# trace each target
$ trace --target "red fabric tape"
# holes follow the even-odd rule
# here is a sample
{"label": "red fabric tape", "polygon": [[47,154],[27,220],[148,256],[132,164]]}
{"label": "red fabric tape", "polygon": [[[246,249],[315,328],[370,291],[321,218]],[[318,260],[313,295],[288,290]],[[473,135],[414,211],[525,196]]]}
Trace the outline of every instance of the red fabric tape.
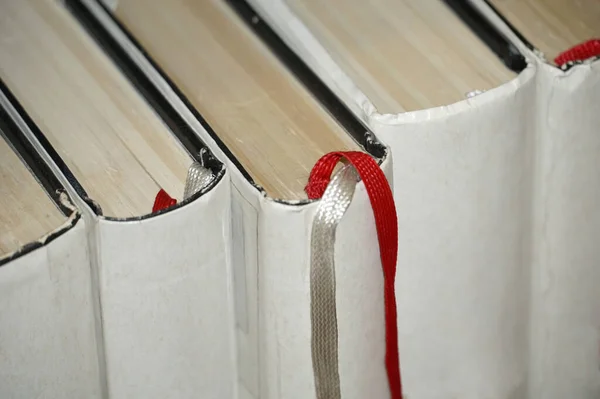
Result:
{"label": "red fabric tape", "polygon": [[592,39],[577,45],[563,52],[556,57],[554,61],[557,66],[561,66],[569,62],[578,61],[582,61],[593,57],[600,56],[600,39]]}
{"label": "red fabric tape", "polygon": [[177,200],[171,197],[162,189],[157,193],[157,194],[155,198],[154,205],[153,204],[152,212],[156,212],[167,208],[176,204],[177,204]]}

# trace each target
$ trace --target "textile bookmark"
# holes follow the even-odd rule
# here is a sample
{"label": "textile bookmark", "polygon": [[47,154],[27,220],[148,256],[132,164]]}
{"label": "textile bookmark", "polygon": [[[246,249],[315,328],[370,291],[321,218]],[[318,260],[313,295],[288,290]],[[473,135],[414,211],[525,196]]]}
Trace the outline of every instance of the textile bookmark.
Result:
{"label": "textile bookmark", "polygon": [[[185,200],[207,186],[213,179],[213,173],[198,162],[195,162],[189,167],[185,186],[183,198]],[[177,200],[169,195],[165,190],[161,189],[156,195],[152,210],[153,213],[170,207],[177,204]]]}
{"label": "textile bookmark", "polygon": [[177,200],[173,198],[164,190],[160,189],[155,198],[152,210],[153,213],[167,208],[177,204]]}
{"label": "textile bookmark", "polygon": [[337,173],[325,190],[318,207],[312,227],[311,238],[311,266],[310,270],[311,324],[312,336],[311,345],[313,369],[314,370],[317,399],[340,399],[340,381],[338,367],[338,342],[334,256],[335,234],[337,226],[350,204],[353,196],[358,176],[352,166],[348,165]]}
{"label": "textile bookmark", "polygon": [[600,39],[592,39],[572,47],[558,55],[554,60],[555,64],[560,67],[567,64],[579,61],[583,61],[587,59],[596,57],[600,56]]}
{"label": "textile bookmark", "polygon": [[[311,200],[321,198],[312,228],[311,239],[311,276],[310,280],[311,300],[312,358],[317,399],[340,399],[340,383],[338,367],[338,352],[337,321],[335,297],[335,273],[334,256],[335,230],[341,218],[350,204],[358,177],[363,180],[374,212],[384,278],[384,291],[386,346],[385,365],[392,399],[402,399],[402,392],[398,350],[397,327],[397,315],[394,284],[395,280],[398,243],[397,217],[392,192],[385,176],[374,159],[364,152],[333,152],[325,155],[313,167],[305,190]],[[331,174],[340,160],[350,164],[344,167],[331,180]]]}

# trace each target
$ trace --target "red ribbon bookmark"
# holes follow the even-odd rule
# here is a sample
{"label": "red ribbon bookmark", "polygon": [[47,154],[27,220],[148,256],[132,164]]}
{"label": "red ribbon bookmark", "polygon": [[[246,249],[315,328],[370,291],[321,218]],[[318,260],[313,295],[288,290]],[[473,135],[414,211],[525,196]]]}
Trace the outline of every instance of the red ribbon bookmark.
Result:
{"label": "red ribbon bookmark", "polygon": [[582,61],[593,57],[600,56],[600,39],[592,39],[577,45],[563,52],[556,57],[554,61],[557,66],[561,66],[569,62]]}
{"label": "red ribbon bookmark", "polygon": [[379,244],[381,261],[383,267],[386,340],[386,349],[385,362],[392,399],[402,399],[402,390],[399,361],[397,326],[397,310],[395,296],[395,282],[398,245],[398,233],[397,216],[392,192],[386,177],[375,160],[366,153],[350,151],[328,153],[318,160],[312,170],[305,190],[310,199],[317,199],[322,197],[329,182],[334,168],[340,160],[346,160],[353,165],[366,187],[374,214]]}
{"label": "red ribbon bookmark", "polygon": [[153,213],[167,208],[169,207],[177,204],[177,200],[171,197],[162,189],[157,193],[152,210]]}

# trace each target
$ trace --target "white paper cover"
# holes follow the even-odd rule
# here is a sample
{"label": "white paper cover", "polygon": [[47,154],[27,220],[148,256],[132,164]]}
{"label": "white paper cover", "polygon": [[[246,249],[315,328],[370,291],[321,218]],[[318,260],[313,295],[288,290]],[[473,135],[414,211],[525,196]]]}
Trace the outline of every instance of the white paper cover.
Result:
{"label": "white paper cover", "polygon": [[226,174],[212,189],[190,203],[169,212],[138,221],[118,222],[102,219],[98,220],[97,232],[99,280],[109,394],[111,399],[143,398],[147,399],[188,398],[225,399],[233,398],[235,391],[235,373],[233,337],[233,312],[230,264],[230,176]]}
{"label": "white paper cover", "polygon": [[565,73],[547,64],[540,64],[537,80],[537,145],[533,156],[535,160],[534,213],[532,279],[531,398],[557,399],[570,398],[595,399],[600,397],[600,215],[599,207],[600,201],[600,60],[591,64],[577,65]]}
{"label": "white paper cover", "polygon": [[399,221],[399,246],[397,287],[399,346],[404,392],[407,397],[430,398],[451,397],[509,399],[525,398],[527,386],[529,300],[531,145],[534,135],[534,69],[530,67],[514,82],[452,106],[397,116],[377,116],[369,120],[379,137],[391,147],[394,155],[394,191]]}
{"label": "white paper cover", "polygon": [[[0,397],[4,399],[40,398],[51,399],[80,398],[101,399],[101,388],[94,323],[87,238],[83,219],[78,217],[73,227],[63,226],[66,231],[49,242],[30,252],[20,256],[0,267]],[[66,224],[73,223],[71,218]]]}

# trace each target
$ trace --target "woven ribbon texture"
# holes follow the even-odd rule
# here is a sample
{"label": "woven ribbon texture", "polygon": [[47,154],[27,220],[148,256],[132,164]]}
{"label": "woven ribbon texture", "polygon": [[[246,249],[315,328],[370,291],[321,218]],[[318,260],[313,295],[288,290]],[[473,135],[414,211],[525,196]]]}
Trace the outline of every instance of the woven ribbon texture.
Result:
{"label": "woven ribbon texture", "polygon": [[595,57],[600,56],[600,39],[592,39],[577,45],[563,52],[556,57],[554,61],[556,65],[560,66],[570,62],[583,61],[587,59]]}

